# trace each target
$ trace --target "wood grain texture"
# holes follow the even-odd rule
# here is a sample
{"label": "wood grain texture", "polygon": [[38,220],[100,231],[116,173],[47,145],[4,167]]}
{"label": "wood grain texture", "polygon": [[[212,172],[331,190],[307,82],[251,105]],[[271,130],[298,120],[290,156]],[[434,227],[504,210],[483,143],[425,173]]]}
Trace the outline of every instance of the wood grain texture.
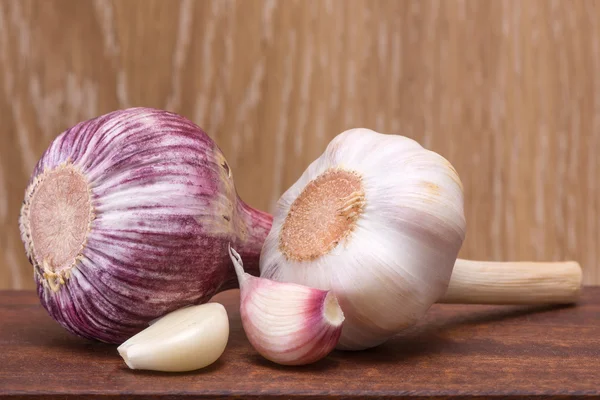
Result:
{"label": "wood grain texture", "polygon": [[437,398],[522,398],[600,398],[598,361],[600,356],[600,288],[587,288],[579,306],[566,308],[494,306],[434,305],[424,320],[401,335],[374,349],[358,352],[335,351],[318,363],[302,367],[283,367],[265,360],[254,351],[244,335],[239,317],[239,292],[235,290],[218,294],[214,300],[225,305],[230,319],[230,338],[224,354],[216,363],[202,370],[176,374],[129,370],[119,356],[115,346],[89,341],[70,335],[48,316],[33,292],[0,292],[0,355],[0,392],[13,400],[20,398],[53,399],[108,399],[123,395],[128,398],[164,399],[233,397],[240,398]]}
{"label": "wood grain texture", "polygon": [[174,1],[132,0],[0,0],[0,288],[32,288],[32,272],[23,254],[17,228],[18,212],[29,175],[37,159],[55,136],[77,122],[119,108],[142,105],[167,109],[183,114],[204,128],[222,147],[232,167],[240,195],[254,206],[270,211],[278,197],[324,149],[329,139],[346,129],[359,126],[409,136],[448,158],[456,166],[465,186],[468,233],[461,257],[488,260],[522,260],[545,261],[575,259],[583,265],[586,284],[600,284],[600,185],[598,181],[600,142],[600,2],[592,0],[536,1],[366,1],[354,0],[296,1],[252,0]]}

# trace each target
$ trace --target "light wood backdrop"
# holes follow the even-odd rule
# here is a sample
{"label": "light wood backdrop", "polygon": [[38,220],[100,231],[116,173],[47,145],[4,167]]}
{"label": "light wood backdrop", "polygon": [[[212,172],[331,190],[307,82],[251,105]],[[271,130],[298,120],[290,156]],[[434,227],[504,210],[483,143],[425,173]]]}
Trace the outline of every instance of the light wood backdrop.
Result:
{"label": "light wood backdrop", "polygon": [[77,122],[119,108],[141,105],[178,111],[204,128],[219,143],[231,164],[240,195],[255,207],[270,210],[277,198],[324,149],[330,138],[346,129],[360,126],[411,137],[448,158],[456,167],[465,185],[468,232],[461,256],[492,260],[579,260],[583,265],[586,284],[600,283],[600,1],[368,1],[216,0],[212,1],[86,0],[0,0],[0,288],[33,288],[32,275],[18,236],[17,217],[28,177],[39,156],[57,134]]}

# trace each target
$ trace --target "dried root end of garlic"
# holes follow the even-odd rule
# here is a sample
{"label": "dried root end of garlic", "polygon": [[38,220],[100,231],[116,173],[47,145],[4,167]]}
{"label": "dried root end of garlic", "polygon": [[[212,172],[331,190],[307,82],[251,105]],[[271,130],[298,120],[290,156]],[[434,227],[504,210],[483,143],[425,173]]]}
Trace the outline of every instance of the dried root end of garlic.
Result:
{"label": "dried root end of garlic", "polygon": [[21,212],[20,225],[27,256],[38,267],[34,269],[37,279],[46,288],[56,293],[69,278],[73,267],[82,256],[95,215],[92,199],[92,193],[88,180],[78,167],[66,161],[55,168],[47,170],[36,176],[28,188]]}
{"label": "dried root end of garlic", "polygon": [[292,204],[281,229],[279,240],[279,249],[289,260],[300,261],[312,261],[329,252],[341,242],[348,238],[356,227],[357,221],[363,211],[366,204],[365,195],[361,177],[358,173],[338,168],[331,168],[310,182]]}
{"label": "dried root end of garlic", "polygon": [[147,328],[123,343],[117,350],[129,368],[170,372],[183,372],[203,368],[215,362],[224,352],[229,337],[229,323],[227,313],[224,307],[218,303],[209,303],[180,309],[170,313],[155,321]]}
{"label": "dried root end of garlic", "polygon": [[240,311],[243,327],[252,346],[265,358],[281,365],[301,365],[313,363],[327,356],[337,345],[345,318],[334,293],[295,284],[277,282],[252,276],[243,272],[242,261],[236,251],[230,248],[230,254],[240,281],[241,297]]}

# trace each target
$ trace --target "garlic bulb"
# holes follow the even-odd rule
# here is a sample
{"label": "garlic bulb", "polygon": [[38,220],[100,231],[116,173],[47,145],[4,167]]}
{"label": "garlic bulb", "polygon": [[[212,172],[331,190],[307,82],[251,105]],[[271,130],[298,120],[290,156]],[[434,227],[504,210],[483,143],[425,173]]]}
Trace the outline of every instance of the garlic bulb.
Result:
{"label": "garlic bulb", "polygon": [[129,368],[170,372],[176,372],[189,371],[203,368],[215,362],[224,352],[229,336],[229,323],[227,313],[224,307],[218,303],[209,303],[176,310],[155,321],[147,328],[134,336],[118,347],[118,351]]}
{"label": "garlic bulb", "polygon": [[146,327],[148,322],[184,306],[206,302],[217,292],[236,286],[237,281],[227,253],[227,246],[231,241],[245,258],[251,272],[257,275],[260,250],[272,221],[271,217],[246,205],[236,194],[231,171],[221,151],[201,129],[183,117],[164,111],[145,108],[134,108],[118,111],[78,124],[55,139],[37,164],[26,192],[20,218],[21,236],[33,270],[41,303],[51,315],[68,330],[83,337],[119,344]]}
{"label": "garlic bulb", "polygon": [[342,133],[332,140],[322,155],[312,163],[296,183],[280,197],[271,230],[263,247],[260,261],[261,277],[284,282],[292,282],[334,292],[346,318],[338,347],[344,349],[364,349],[380,344],[401,330],[415,323],[446,291],[456,258],[465,236],[462,184],[454,168],[441,156],[420,146],[416,141],[401,136],[381,134],[367,129],[354,129]]}
{"label": "garlic bulb", "polygon": [[262,356],[274,362],[285,365],[302,365],[315,362],[323,358],[334,349],[340,337],[344,315],[333,293],[295,284],[277,282],[262,278],[257,278],[243,272],[242,258],[234,249],[230,249],[230,254],[238,276],[240,288],[240,312],[244,330],[251,344]]}

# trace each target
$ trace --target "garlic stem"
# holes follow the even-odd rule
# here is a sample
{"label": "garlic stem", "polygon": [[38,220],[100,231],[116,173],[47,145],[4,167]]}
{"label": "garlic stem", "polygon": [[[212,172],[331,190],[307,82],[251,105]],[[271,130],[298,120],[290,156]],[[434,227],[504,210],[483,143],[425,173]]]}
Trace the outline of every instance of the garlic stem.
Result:
{"label": "garlic stem", "polygon": [[170,313],[154,322],[148,327],[119,346],[118,351],[129,368],[171,372],[191,371],[205,367],[216,361],[222,354],[228,341],[229,331],[229,323],[225,308],[220,303],[209,303],[200,305],[183,308]]}
{"label": "garlic stem", "polygon": [[486,262],[457,259],[450,281],[448,289],[445,294],[438,302],[443,303],[488,304],[567,304],[576,302],[580,296],[582,280],[582,271],[580,265],[576,262]]}

